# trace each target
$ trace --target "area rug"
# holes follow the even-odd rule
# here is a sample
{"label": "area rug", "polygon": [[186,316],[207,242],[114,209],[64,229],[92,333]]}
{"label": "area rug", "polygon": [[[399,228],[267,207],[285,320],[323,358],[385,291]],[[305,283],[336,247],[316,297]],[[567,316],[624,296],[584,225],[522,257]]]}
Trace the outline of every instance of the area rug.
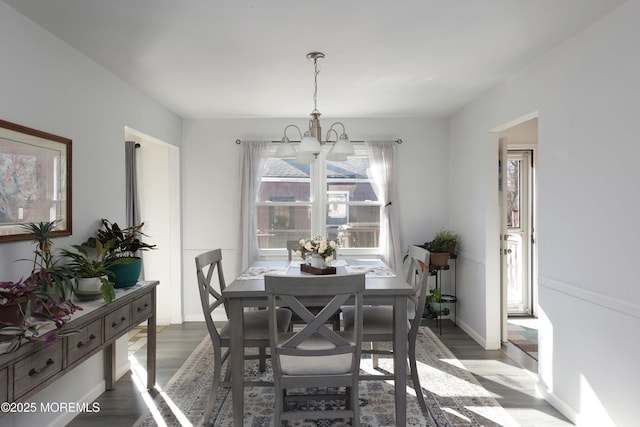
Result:
{"label": "area rug", "polygon": [[528,327],[527,326],[509,321],[508,324],[508,340],[523,351],[536,360],[538,360],[538,331],[536,328]]}
{"label": "area rug", "polygon": [[[439,427],[478,426],[514,426],[518,425],[491,395],[427,327],[422,327],[419,332],[417,350],[418,368],[425,399],[431,415],[422,413],[409,380],[407,392],[407,426],[435,426]],[[203,425],[203,415],[212,378],[212,351],[210,341],[207,336],[154,400],[155,408],[136,422],[135,427],[163,425],[174,426]],[[361,423],[363,427],[395,426],[394,390],[393,383],[382,381],[361,381],[360,386]],[[272,387],[247,387],[244,393],[245,408],[244,426],[262,427],[272,425],[274,394]],[[232,400],[230,389],[221,387],[217,397],[217,406],[211,419],[204,426],[232,426]],[[297,427],[334,426],[345,426],[341,421],[329,420],[317,420],[290,424]],[[271,370],[259,373],[256,365],[247,362],[246,376],[252,379],[271,379]],[[381,371],[392,371],[392,360],[380,358]],[[375,373],[369,360],[362,360],[362,370],[366,373]],[[326,406],[341,405],[341,401],[321,403]]]}

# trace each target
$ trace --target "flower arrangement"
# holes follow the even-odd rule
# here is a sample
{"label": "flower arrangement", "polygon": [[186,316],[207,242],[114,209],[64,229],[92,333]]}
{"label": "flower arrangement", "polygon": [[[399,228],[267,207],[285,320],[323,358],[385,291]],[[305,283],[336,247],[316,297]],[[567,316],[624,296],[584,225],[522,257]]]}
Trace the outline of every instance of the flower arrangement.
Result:
{"label": "flower arrangement", "polygon": [[325,237],[317,235],[299,241],[298,247],[296,254],[305,260],[310,255],[316,254],[322,257],[326,262],[328,258],[333,258],[337,251],[338,245],[334,240],[329,240]]}

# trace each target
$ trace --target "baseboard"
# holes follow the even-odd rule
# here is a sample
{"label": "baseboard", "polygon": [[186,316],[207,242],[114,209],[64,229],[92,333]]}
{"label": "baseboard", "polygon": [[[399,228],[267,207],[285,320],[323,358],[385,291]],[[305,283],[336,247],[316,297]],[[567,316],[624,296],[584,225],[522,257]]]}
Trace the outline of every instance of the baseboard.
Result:
{"label": "baseboard", "polygon": [[569,406],[563,401],[549,391],[547,387],[542,381],[538,380],[536,384],[536,389],[551,406],[552,406],[571,421],[574,425],[579,425],[577,421],[579,418],[578,414]]}
{"label": "baseboard", "polygon": [[457,318],[456,325],[459,327],[465,332],[473,339],[479,343],[484,349],[488,349],[486,347],[486,341],[484,337],[477,333],[474,329],[464,322],[458,319]]}
{"label": "baseboard", "polygon": [[[77,402],[82,403],[87,402],[89,410],[93,410],[93,406],[92,404],[106,389],[106,385],[105,381],[101,381],[78,400]],[[80,414],[80,412],[66,411],[60,411],[58,412],[50,412],[54,417],[48,425],[51,427],[66,425],[71,422],[74,418]],[[97,407],[95,412],[100,412]],[[56,413],[60,416],[55,417]]]}
{"label": "baseboard", "polygon": [[129,360],[127,359],[126,361],[116,368],[116,381],[129,372],[131,368],[131,364]]}

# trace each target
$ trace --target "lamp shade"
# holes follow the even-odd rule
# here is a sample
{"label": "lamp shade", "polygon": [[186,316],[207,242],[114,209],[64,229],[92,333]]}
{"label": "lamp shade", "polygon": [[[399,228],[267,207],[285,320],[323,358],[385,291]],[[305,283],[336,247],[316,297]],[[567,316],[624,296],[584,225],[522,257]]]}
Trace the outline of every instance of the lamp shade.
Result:
{"label": "lamp shade", "polygon": [[281,158],[289,158],[296,157],[296,151],[294,146],[287,137],[283,137],[281,142],[276,151],[275,156]]}
{"label": "lamp shade", "polygon": [[298,153],[306,153],[319,154],[321,150],[321,146],[318,140],[314,137],[313,137],[309,131],[306,131],[298,149]]}
{"label": "lamp shade", "polygon": [[316,155],[314,153],[308,152],[304,152],[298,151],[294,161],[297,163],[304,164],[309,164],[313,163],[316,159]]}
{"label": "lamp shade", "polygon": [[347,160],[347,156],[355,154],[354,148],[350,143],[347,135],[344,132],[334,144],[328,154],[327,159],[334,161],[343,161]]}

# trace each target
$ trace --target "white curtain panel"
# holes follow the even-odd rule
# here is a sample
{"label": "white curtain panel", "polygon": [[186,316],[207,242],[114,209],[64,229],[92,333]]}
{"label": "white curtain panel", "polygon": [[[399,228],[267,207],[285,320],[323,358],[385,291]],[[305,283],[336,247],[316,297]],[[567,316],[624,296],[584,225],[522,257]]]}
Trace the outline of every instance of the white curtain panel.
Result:
{"label": "white curtain panel", "polygon": [[241,196],[240,219],[241,217],[239,246],[241,249],[241,257],[239,257],[239,262],[238,271],[243,271],[249,267],[258,257],[257,218],[255,214],[255,203],[263,173],[265,162],[269,155],[271,142],[267,141],[242,141],[241,144],[243,151],[241,168],[241,187],[240,192]]}
{"label": "white curtain panel", "polygon": [[365,146],[369,152],[370,160],[369,178],[374,181],[374,190],[379,200],[383,205],[383,210],[380,227],[380,241],[383,259],[397,274],[402,274],[402,266],[399,234],[398,215],[395,211],[398,209],[398,203],[393,203],[397,194],[395,178],[395,141],[366,141]]}

